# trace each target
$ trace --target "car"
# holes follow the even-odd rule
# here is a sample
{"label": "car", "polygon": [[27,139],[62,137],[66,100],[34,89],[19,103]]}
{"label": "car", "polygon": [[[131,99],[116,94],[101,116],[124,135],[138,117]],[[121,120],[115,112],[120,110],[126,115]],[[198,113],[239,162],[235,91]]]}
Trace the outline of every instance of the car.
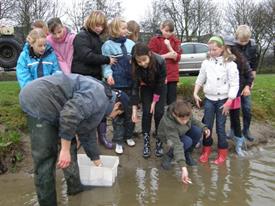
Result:
{"label": "car", "polygon": [[207,58],[208,49],[208,45],[203,43],[195,42],[183,42],[185,43],[181,43],[181,47],[182,51],[181,58],[179,64],[179,70],[180,74],[198,75],[196,74],[198,74],[201,67],[202,62]]}

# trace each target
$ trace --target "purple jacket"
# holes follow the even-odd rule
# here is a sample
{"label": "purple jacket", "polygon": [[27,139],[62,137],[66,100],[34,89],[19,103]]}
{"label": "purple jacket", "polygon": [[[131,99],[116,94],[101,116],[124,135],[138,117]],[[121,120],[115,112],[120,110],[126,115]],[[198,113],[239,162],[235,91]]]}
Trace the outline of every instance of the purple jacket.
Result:
{"label": "purple jacket", "polygon": [[51,34],[50,33],[47,37],[47,40],[49,43],[53,48],[56,55],[58,59],[59,64],[62,71],[66,74],[67,74],[71,73],[71,69],[73,54],[73,41],[76,35],[76,34],[69,32],[67,28],[66,27],[66,32],[63,39],[59,41],[57,41],[53,38]]}

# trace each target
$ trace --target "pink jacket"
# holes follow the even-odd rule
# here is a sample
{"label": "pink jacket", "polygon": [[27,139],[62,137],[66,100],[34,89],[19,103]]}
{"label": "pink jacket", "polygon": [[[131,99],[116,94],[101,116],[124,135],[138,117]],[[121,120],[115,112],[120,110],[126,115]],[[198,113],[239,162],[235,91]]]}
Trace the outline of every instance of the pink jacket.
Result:
{"label": "pink jacket", "polygon": [[47,36],[47,40],[53,48],[56,55],[58,59],[59,64],[62,71],[66,74],[67,74],[71,73],[71,69],[73,54],[73,41],[76,35],[76,34],[67,31],[69,30],[66,27],[66,32],[63,39],[59,41],[57,41],[53,38],[51,34],[50,34]]}

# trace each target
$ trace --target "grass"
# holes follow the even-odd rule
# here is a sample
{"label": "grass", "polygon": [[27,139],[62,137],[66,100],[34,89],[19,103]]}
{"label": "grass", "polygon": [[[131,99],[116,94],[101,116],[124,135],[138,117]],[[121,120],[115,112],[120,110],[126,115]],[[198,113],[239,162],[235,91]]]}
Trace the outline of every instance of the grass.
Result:
{"label": "grass", "polygon": [[[274,106],[275,100],[275,74],[258,74],[256,78],[254,86],[252,92],[252,114],[253,118],[260,121],[264,121],[271,122],[274,127],[275,123],[275,110]],[[196,77],[192,76],[184,76],[180,78],[179,87],[179,94],[188,97],[186,98],[192,100],[192,98],[193,88],[195,83]],[[202,92],[200,96],[203,96]]]}

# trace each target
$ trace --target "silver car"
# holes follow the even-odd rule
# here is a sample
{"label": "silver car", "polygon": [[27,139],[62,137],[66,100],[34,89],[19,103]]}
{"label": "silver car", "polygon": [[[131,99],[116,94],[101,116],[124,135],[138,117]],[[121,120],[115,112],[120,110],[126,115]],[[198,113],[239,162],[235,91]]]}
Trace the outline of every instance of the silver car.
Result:
{"label": "silver car", "polygon": [[181,44],[182,51],[181,58],[179,64],[179,70],[180,74],[187,74],[191,75],[198,74],[201,67],[201,65],[202,61],[206,59],[208,51],[208,45],[203,43],[193,42],[186,42]]}

